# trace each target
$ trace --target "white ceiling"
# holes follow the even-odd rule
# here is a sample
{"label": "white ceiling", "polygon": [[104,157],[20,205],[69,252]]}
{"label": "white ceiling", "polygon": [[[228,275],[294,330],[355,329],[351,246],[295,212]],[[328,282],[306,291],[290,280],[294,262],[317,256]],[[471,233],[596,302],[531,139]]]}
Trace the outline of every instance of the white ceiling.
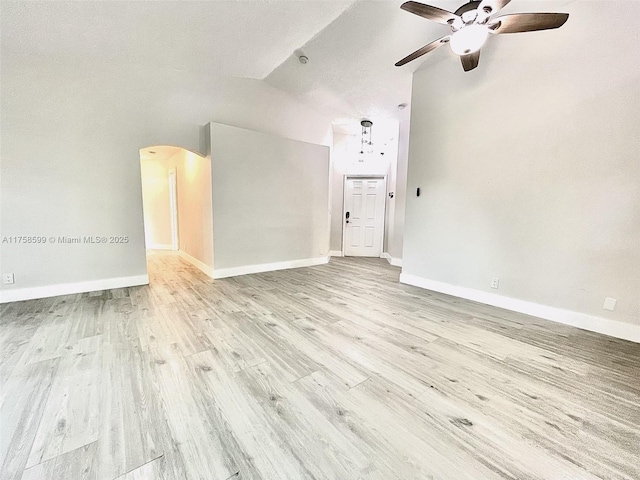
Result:
{"label": "white ceiling", "polygon": [[164,145],[158,145],[144,148],[140,150],[140,160],[148,160],[163,161],[167,160],[177,153],[178,151],[183,150],[181,147],[170,146]]}
{"label": "white ceiling", "polygon": [[[425,44],[448,33],[447,27],[400,10],[401,0],[299,0],[124,2],[115,1],[53,2],[10,2],[3,0],[1,4],[2,56],[11,55],[27,61],[45,58],[49,61],[147,66],[151,74],[158,69],[182,70],[217,76],[261,79],[335,119],[335,125],[345,131],[356,131],[360,118],[367,117],[377,123],[409,117],[410,107],[400,112],[397,104],[410,102],[412,72],[422,65],[426,68],[441,61],[460,61],[445,47],[401,68],[394,67],[395,62]],[[514,0],[505,8],[504,13],[523,11],[567,11],[572,1],[552,0]],[[454,11],[464,0],[431,0],[431,4]],[[499,48],[488,45],[483,51],[479,69],[492,58]],[[535,55],[537,62],[555,54],[552,49]],[[309,57],[309,63],[301,65],[296,58],[301,52]],[[536,39],[530,38],[529,48],[535,51]]]}
{"label": "white ceiling", "polygon": [[56,61],[101,62],[143,65],[219,75],[261,79],[282,62],[297,48],[316,34],[350,5],[349,1],[173,1],[74,1],[8,2],[2,0],[2,49],[34,56],[43,56]]}
{"label": "white ceiling", "polygon": [[[311,60],[305,65],[301,65],[295,56],[290,56],[265,78],[268,83],[293,94],[307,103],[334,115],[334,132],[359,133],[359,119],[366,118],[377,120],[374,124],[379,125],[391,119],[399,120],[410,117],[410,107],[399,112],[398,105],[402,103],[410,104],[412,73],[419,68],[428,68],[442,61],[461,62],[446,46],[400,68],[394,66],[395,62],[428,43],[450,33],[449,28],[399,9],[404,0],[369,1],[364,0],[356,2],[299,49]],[[562,57],[562,37],[557,35],[538,40],[551,42],[550,48],[539,50],[540,41],[536,41],[536,35],[548,36],[551,32],[526,34],[520,39],[516,60],[530,54],[543,65],[551,59]],[[513,0],[501,13],[548,11],[571,12],[570,5],[577,0]],[[500,36],[512,38],[491,38],[482,53],[481,64],[487,70],[494,57],[501,61],[509,61],[509,54],[501,58],[500,42],[514,40],[513,36]],[[467,0],[422,0],[453,12]],[[585,18],[574,18],[571,23],[585,22]],[[586,29],[579,26],[574,31],[587,33]],[[459,75],[467,75],[460,66]]]}

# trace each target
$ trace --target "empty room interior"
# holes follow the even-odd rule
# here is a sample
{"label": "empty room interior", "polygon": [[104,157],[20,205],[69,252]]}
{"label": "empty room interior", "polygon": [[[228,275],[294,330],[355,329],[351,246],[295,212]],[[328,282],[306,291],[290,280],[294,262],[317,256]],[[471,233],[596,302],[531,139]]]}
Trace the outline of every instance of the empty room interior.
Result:
{"label": "empty room interior", "polygon": [[505,480],[640,480],[640,85],[640,2],[615,0],[427,0],[423,3],[397,0],[0,1],[0,480]]}

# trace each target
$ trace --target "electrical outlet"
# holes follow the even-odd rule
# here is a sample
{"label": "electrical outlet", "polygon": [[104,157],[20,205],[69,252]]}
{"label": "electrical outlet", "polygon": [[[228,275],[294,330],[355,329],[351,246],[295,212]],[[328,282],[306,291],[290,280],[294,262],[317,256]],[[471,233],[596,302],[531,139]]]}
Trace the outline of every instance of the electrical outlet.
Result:
{"label": "electrical outlet", "polygon": [[3,285],[9,285],[14,284],[14,274],[12,273],[2,274],[2,281]]}
{"label": "electrical outlet", "polygon": [[614,311],[617,301],[617,299],[609,297],[606,297],[603,306],[603,308],[607,310]]}
{"label": "electrical outlet", "polygon": [[499,284],[500,280],[498,277],[494,277],[491,282],[490,286],[494,289],[498,289],[499,288]]}

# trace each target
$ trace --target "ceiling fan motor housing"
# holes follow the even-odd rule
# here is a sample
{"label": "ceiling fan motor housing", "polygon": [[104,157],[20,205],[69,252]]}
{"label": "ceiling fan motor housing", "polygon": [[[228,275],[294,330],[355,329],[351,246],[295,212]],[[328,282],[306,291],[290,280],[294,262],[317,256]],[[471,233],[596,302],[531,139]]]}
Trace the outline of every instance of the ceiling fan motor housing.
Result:
{"label": "ceiling fan motor housing", "polygon": [[[457,15],[462,17],[466,12],[473,11],[477,10],[477,9],[481,3],[480,1],[474,0],[459,7],[454,13]],[[491,8],[489,7],[484,7],[487,8]],[[485,12],[488,13],[492,13],[490,12]]]}
{"label": "ceiling fan motor housing", "polygon": [[481,48],[491,34],[506,34],[555,29],[561,27],[567,20],[570,14],[564,13],[525,13],[511,14],[493,17],[512,0],[473,0],[460,6],[454,13],[437,7],[410,0],[401,5],[402,9],[414,14],[450,27],[453,33],[449,34],[422,47],[394,64],[398,66],[402,66],[434,50],[445,43],[449,43],[452,51],[460,57],[464,71],[470,71],[477,67]]}

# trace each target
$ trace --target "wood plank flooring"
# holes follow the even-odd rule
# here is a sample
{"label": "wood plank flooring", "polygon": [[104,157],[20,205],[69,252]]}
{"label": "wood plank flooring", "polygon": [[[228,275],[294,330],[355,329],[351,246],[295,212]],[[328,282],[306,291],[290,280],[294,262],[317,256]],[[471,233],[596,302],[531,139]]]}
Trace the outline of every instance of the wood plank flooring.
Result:
{"label": "wood plank flooring", "polygon": [[252,275],[214,281],[171,253],[149,255],[151,285],[1,305],[0,309],[0,480],[180,480],[411,479],[430,480],[526,479],[551,480],[640,479],[640,345],[399,284],[399,270],[378,259],[333,258],[329,265]]}

